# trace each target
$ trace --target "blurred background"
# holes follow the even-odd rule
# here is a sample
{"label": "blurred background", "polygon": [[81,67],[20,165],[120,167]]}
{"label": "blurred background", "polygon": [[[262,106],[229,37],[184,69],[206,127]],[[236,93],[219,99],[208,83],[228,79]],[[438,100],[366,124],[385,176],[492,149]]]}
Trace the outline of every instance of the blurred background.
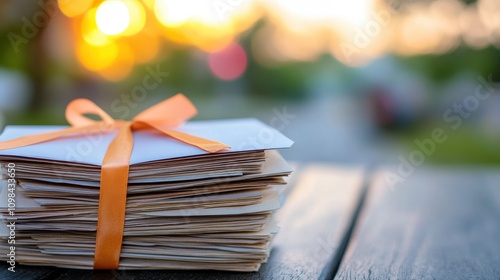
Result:
{"label": "blurred background", "polygon": [[[500,1],[496,0],[232,0],[54,0],[26,1],[0,0],[0,131],[7,124],[65,124],[64,109],[70,100],[79,97],[92,99],[115,118],[131,119],[136,113],[179,92],[186,94],[200,110],[197,119],[256,117],[279,130],[296,142],[293,148],[283,153],[288,160],[325,161],[349,164],[395,163],[411,159],[418,150],[426,163],[481,165],[500,163],[500,98],[497,83],[500,79]],[[441,132],[436,142],[436,130]]]}

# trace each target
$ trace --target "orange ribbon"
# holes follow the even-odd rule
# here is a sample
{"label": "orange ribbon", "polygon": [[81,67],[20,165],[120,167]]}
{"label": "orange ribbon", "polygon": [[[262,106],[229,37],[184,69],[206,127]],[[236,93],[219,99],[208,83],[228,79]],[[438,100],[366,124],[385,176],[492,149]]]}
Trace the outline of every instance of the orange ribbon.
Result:
{"label": "orange ribbon", "polygon": [[[132,121],[116,120],[112,118],[94,103],[86,99],[78,99],[71,102],[66,109],[66,119],[72,127],[58,131],[22,137],[0,143],[0,150],[11,149],[49,141],[68,135],[87,133],[95,133],[95,131],[112,131],[119,129],[118,134],[109,145],[102,163],[98,215],[94,264],[94,269],[118,269],[124,228],[129,169],[130,159],[133,146],[133,131],[143,129],[153,129],[187,144],[192,145],[211,153],[230,148],[227,145],[167,128],[179,126],[195,115],[197,111],[193,104],[181,93],[144,111],[135,117]],[[96,114],[102,119],[97,121],[84,116],[84,114]]]}

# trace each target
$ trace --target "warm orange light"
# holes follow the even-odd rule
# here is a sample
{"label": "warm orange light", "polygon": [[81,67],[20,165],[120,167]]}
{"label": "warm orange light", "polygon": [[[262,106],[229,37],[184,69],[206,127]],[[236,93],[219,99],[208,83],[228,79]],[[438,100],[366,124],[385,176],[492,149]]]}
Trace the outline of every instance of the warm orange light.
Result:
{"label": "warm orange light", "polygon": [[125,45],[121,45],[118,49],[117,55],[112,64],[98,71],[101,76],[106,79],[112,81],[118,81],[123,79],[129,75],[132,70],[134,63],[134,58],[132,52],[129,47]]}
{"label": "warm orange light", "polygon": [[251,1],[214,1],[196,0],[188,1],[166,0],[156,0],[154,9],[157,19],[164,27],[163,32],[164,36],[173,41],[184,44],[192,45],[209,52],[220,50],[228,45],[242,31],[250,27],[252,23],[260,17],[255,7],[255,2]]}
{"label": "warm orange light", "polygon": [[80,42],[82,43],[77,44],[77,57],[83,66],[89,70],[94,71],[98,71],[106,68],[111,66],[118,55],[118,47],[115,43],[111,42],[108,44],[100,46],[96,46],[90,45],[84,42]]}
{"label": "warm orange light", "polygon": [[130,17],[130,21],[127,27],[123,32],[122,35],[127,36],[135,35],[143,29],[146,21],[146,14],[145,10],[143,6],[139,1],[135,0],[123,0],[127,7]]}
{"label": "warm orange light", "polygon": [[75,17],[81,15],[85,12],[92,6],[93,2],[93,0],[80,0],[76,1],[72,0],[58,0],[58,4],[59,8],[63,14],[69,17]]}
{"label": "warm orange light", "polygon": [[310,38],[326,38],[330,34],[325,34],[318,30],[311,30],[306,33],[282,32],[270,26],[265,26],[258,31],[254,36],[252,42],[252,50],[258,62],[265,65],[271,65],[276,62],[283,61],[287,61],[291,59],[305,61],[314,59],[323,52],[324,44],[324,40],[312,39],[314,40],[304,40],[305,37]]}
{"label": "warm orange light", "polygon": [[406,55],[447,52],[454,48],[462,41],[475,48],[481,48],[491,44],[500,44],[500,38],[495,30],[500,30],[500,21],[494,17],[496,11],[500,11],[500,5],[497,0],[482,0],[473,5],[465,5],[459,0],[436,0],[431,3],[416,1],[406,4],[403,10],[393,10],[387,3],[376,0],[316,0],[302,1],[274,0],[241,1],[237,0],[191,0],[187,1],[177,0],[58,0],[59,7],[66,16],[75,17],[74,22],[79,27],[77,57],[86,68],[110,80],[122,79],[130,72],[134,64],[150,62],[159,52],[161,40],[166,39],[176,43],[195,47],[208,53],[212,57],[211,70],[218,77],[224,79],[224,67],[219,67],[214,52],[222,54],[242,33],[260,19],[265,18],[265,23],[257,30],[252,39],[252,52],[259,63],[270,64],[292,60],[311,61],[328,52],[342,63],[351,66],[359,66],[388,52]]}
{"label": "warm orange light", "polygon": [[196,4],[189,1],[163,0],[155,0],[155,14],[157,18],[163,25],[168,26],[178,26],[183,24],[189,20],[193,15],[192,11],[196,8]]}
{"label": "warm orange light", "polygon": [[116,0],[108,0],[101,3],[98,7],[96,11],[96,23],[99,30],[108,35],[117,35],[123,32],[127,29],[130,24],[130,13],[128,8],[124,1]]}
{"label": "warm orange light", "polygon": [[94,8],[86,12],[81,22],[81,28],[80,28],[83,39],[89,44],[97,46],[106,44],[110,43],[110,38],[106,34],[102,33],[100,29],[99,30],[97,26],[95,17],[96,9]]}
{"label": "warm orange light", "polygon": [[158,53],[160,44],[159,39],[154,33],[145,31],[146,32],[141,32],[133,37],[126,41],[131,50],[134,55],[134,58],[137,63],[145,63],[151,61]]}
{"label": "warm orange light", "polygon": [[153,10],[154,10],[154,8],[156,0],[141,0],[141,1],[148,9]]}

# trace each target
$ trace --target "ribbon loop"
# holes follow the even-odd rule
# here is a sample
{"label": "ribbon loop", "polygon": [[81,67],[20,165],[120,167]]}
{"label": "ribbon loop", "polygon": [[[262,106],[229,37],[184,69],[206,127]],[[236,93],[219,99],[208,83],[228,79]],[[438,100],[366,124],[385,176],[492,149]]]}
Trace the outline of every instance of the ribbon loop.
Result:
{"label": "ribbon loop", "polygon": [[188,120],[197,114],[197,111],[193,104],[182,94],[178,94],[153,106],[142,112],[135,117],[133,121],[139,121],[146,122],[160,126],[165,127],[175,127],[181,125]]}
{"label": "ribbon loop", "polygon": [[85,116],[84,114],[93,114],[99,116],[106,125],[110,125],[114,123],[114,119],[112,118],[104,111],[93,102],[87,99],[81,99],[76,99],[69,103],[66,109],[65,116],[68,123],[74,127],[80,127],[94,124],[100,121],[93,120]]}

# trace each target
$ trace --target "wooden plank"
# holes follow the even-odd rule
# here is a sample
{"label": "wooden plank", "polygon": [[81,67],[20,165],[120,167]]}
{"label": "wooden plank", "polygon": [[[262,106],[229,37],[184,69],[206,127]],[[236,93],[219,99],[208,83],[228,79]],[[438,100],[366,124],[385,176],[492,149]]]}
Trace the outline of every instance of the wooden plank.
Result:
{"label": "wooden plank", "polygon": [[387,184],[385,171],[378,172],[373,181],[373,185],[369,188],[366,201],[338,273],[335,279],[500,279],[500,172],[496,170],[485,171],[464,169],[428,169],[421,168],[403,182],[391,188]]}
{"label": "wooden plank", "polygon": [[[292,178],[294,182],[291,189],[287,194],[287,201],[277,214],[281,228],[273,243],[273,249],[267,263],[263,265],[259,271],[254,273],[243,273],[208,271],[90,271],[50,268],[42,268],[19,266],[17,271],[23,271],[25,275],[24,279],[37,279],[41,277],[49,278],[46,274],[50,272],[50,279],[199,279],[318,279],[324,269],[331,266],[332,257],[342,245],[346,230],[351,223],[351,219],[361,192],[363,180],[363,172],[361,168],[342,168],[330,165],[311,165],[299,169]],[[7,265],[0,267],[0,278],[8,276]]]}
{"label": "wooden plank", "polygon": [[339,247],[350,222],[362,189],[363,179],[363,171],[359,169],[351,169],[328,166],[314,165],[307,168],[303,171],[297,183],[296,189],[290,195],[286,204],[278,216],[283,226],[277,236],[269,262],[261,268],[260,275],[265,279],[318,279],[325,267],[331,265],[329,261]]}

